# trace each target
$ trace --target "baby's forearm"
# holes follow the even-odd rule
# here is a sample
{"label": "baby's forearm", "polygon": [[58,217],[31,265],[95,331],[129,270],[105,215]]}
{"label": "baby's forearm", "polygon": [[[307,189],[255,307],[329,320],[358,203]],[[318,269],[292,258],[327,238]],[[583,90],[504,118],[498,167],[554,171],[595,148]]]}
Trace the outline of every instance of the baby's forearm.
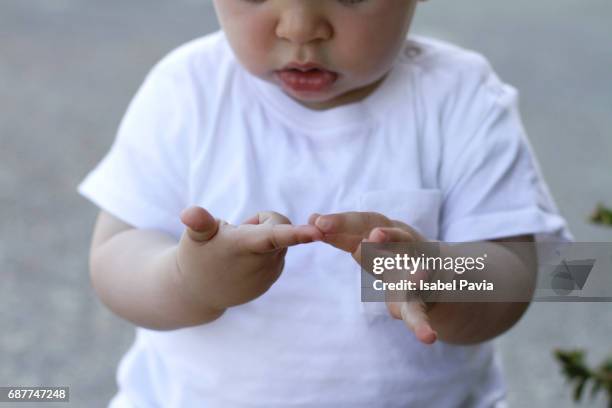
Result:
{"label": "baby's forearm", "polygon": [[[440,339],[449,343],[462,344],[472,344],[492,339],[512,327],[520,318],[526,310],[535,286],[536,276],[535,263],[535,252],[531,254],[527,251],[522,250],[520,254],[501,243],[490,243],[479,245],[478,249],[487,252],[487,269],[480,273],[465,274],[461,277],[477,282],[485,279],[493,284],[495,289],[491,294],[483,295],[483,301],[473,302],[435,302],[428,314],[432,326],[438,333]],[[461,256],[473,256],[478,254],[462,253],[460,248],[452,249],[446,248],[444,255]],[[500,298],[501,293],[508,299],[514,299],[523,301],[495,301]]]}
{"label": "baby's forearm", "polygon": [[170,330],[203,324],[217,319],[223,312],[206,306],[204,302],[196,304],[188,300],[183,291],[177,270],[176,256],[177,244],[171,237],[159,232],[148,230],[130,229],[117,234],[93,250],[90,259],[90,269],[92,284],[101,301],[117,315],[139,326],[156,330]]}

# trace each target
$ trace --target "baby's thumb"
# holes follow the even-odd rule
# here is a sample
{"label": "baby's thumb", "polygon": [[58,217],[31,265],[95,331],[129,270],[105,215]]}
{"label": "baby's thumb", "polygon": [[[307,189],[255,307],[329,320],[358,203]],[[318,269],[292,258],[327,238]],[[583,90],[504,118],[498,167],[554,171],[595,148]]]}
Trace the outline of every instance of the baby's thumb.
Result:
{"label": "baby's thumb", "polygon": [[200,207],[195,206],[185,209],[181,214],[180,219],[186,227],[186,232],[190,239],[197,242],[204,242],[208,241],[214,237],[218,230],[218,221],[207,211]]}

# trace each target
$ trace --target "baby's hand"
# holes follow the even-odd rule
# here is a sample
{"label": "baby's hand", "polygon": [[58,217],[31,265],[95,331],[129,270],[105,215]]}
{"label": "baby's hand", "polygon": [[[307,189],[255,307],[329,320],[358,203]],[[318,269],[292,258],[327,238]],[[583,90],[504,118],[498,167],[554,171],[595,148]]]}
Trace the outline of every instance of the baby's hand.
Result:
{"label": "baby's hand", "polygon": [[238,226],[216,219],[205,210],[199,207],[190,207],[181,214],[181,220],[187,227],[179,243],[177,254],[178,276],[179,285],[191,302],[221,312],[230,307],[248,302],[265,293],[278,278],[283,270],[285,255],[289,246],[307,243],[322,239],[321,231],[312,226],[293,226],[285,216],[272,212],[264,212],[257,214]]}
{"label": "baby's hand", "polygon": [[[346,212],[342,213],[324,215],[316,214],[310,215],[309,224],[318,228],[324,234],[323,241],[335,247],[350,253],[361,266],[361,242],[373,242],[377,243],[392,242],[428,242],[425,238],[412,228],[399,221],[391,220],[382,214],[370,212]],[[413,331],[418,339],[425,344],[433,344],[437,338],[437,334],[430,326],[426,312],[426,307],[420,298],[414,297],[401,302],[387,302],[388,311],[394,318],[403,320],[409,329]]]}

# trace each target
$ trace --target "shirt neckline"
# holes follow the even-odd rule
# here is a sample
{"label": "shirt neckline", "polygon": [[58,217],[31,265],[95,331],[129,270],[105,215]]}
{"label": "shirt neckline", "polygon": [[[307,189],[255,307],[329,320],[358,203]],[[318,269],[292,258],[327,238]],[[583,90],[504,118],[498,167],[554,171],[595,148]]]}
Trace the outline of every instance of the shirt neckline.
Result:
{"label": "shirt neckline", "polygon": [[363,127],[386,113],[394,99],[391,94],[397,92],[397,76],[399,75],[396,62],[382,82],[374,91],[362,100],[323,110],[315,110],[307,108],[289,96],[278,86],[261,79],[251,74],[240,65],[240,71],[248,83],[251,83],[256,95],[261,97],[260,102],[264,104],[266,109],[275,112],[280,119],[293,126],[306,130],[311,129],[320,131],[324,129],[337,131],[341,128]]}

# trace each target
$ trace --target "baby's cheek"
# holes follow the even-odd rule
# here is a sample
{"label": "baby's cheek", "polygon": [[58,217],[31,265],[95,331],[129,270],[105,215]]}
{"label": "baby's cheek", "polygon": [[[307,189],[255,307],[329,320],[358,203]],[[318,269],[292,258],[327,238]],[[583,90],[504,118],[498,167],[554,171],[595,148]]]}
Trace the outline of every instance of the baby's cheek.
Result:
{"label": "baby's cheek", "polygon": [[335,50],[338,65],[342,64],[347,70],[361,77],[379,77],[389,70],[404,41],[395,38],[389,39],[366,30],[365,32],[354,33],[356,34],[347,38],[346,36],[344,41],[339,41]]}
{"label": "baby's cheek", "polygon": [[379,79],[390,69],[393,61],[392,54],[388,52],[382,52],[379,50],[366,50],[364,46],[359,53],[344,52],[343,59],[343,63],[344,71],[350,76],[353,81],[366,85]]}
{"label": "baby's cheek", "polygon": [[243,24],[233,24],[225,30],[232,48],[237,57],[244,67],[250,72],[256,75],[262,74],[268,70],[276,68],[273,64],[276,52],[276,40],[271,21],[245,18],[240,20]]}
{"label": "baby's cheek", "polygon": [[404,43],[410,24],[414,9],[408,6],[405,2],[409,3],[413,0],[392,0],[378,3],[371,12],[358,17],[352,16],[341,22],[342,30],[337,31],[337,38],[341,48],[346,54],[346,58],[356,60],[355,65],[363,71],[368,71],[374,74],[379,74],[388,70]]}

